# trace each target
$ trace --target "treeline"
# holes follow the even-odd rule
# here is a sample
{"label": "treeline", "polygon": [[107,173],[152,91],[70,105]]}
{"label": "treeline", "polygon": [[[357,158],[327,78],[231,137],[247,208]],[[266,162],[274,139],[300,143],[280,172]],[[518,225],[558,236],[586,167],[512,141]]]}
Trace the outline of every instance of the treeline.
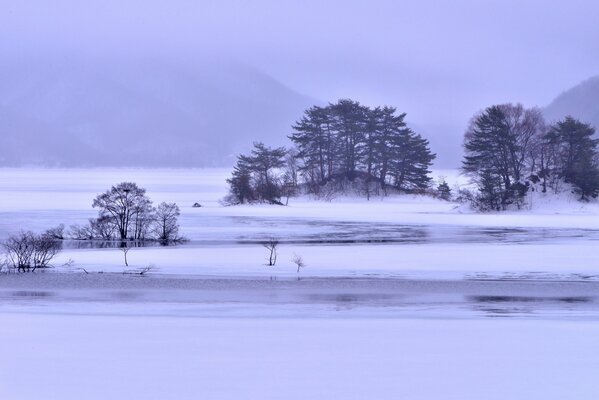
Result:
{"label": "treeline", "polygon": [[597,150],[599,140],[592,138],[596,130],[589,125],[570,117],[547,126],[540,110],[535,108],[527,109],[521,105],[503,104],[489,107],[474,116],[466,132],[464,139],[465,154],[462,166],[462,170],[471,177],[478,190],[469,196],[474,207],[482,211],[493,210],[504,210],[510,207],[520,208],[526,203],[527,195],[531,190],[539,190],[545,193],[558,193],[566,189],[571,190],[579,195],[582,201],[597,197],[599,190],[599,174]]}
{"label": "treeline", "polygon": [[266,147],[263,143],[255,143],[252,154],[239,156],[232,176],[228,181],[230,188],[229,203],[242,203],[260,201],[281,204],[281,198],[291,196],[299,190],[311,194],[326,196],[350,190],[361,193],[368,197],[372,194],[387,193],[390,189],[398,192],[421,193],[430,187],[429,169],[435,156],[430,150],[428,141],[410,129],[405,122],[406,113],[398,113],[395,107],[380,107],[370,108],[350,99],[344,99],[324,107],[314,106],[306,110],[302,118],[293,125],[293,131],[289,138],[295,144],[292,149]]}

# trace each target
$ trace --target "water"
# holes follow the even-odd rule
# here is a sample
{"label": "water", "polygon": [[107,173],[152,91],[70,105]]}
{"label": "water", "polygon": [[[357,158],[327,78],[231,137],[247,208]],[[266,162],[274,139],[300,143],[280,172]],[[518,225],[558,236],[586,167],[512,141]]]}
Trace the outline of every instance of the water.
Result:
{"label": "water", "polygon": [[315,278],[270,280],[266,278],[220,278],[151,276],[143,277],[118,274],[70,274],[50,273],[6,275],[0,281],[0,307],[44,306],[49,312],[54,306],[81,303],[96,305],[117,303],[135,305],[147,304],[147,310],[157,307],[163,312],[167,309],[177,310],[185,304],[190,315],[199,316],[225,311],[228,316],[249,313],[256,316],[290,312],[314,316],[322,315],[351,316],[356,314],[391,317],[429,318],[433,317],[470,318],[503,317],[536,318],[580,318],[599,321],[599,282],[464,280],[431,280],[359,278]]}

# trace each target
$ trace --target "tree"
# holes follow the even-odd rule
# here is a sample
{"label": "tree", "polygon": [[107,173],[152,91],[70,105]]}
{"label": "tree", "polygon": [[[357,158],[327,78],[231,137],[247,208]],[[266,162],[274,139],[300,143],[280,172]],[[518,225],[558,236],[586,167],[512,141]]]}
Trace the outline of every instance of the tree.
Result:
{"label": "tree", "polygon": [[252,186],[252,180],[250,166],[250,160],[248,156],[240,155],[234,168],[231,178],[227,179],[230,188],[227,202],[234,204],[239,204],[250,203],[256,200],[256,195]]}
{"label": "tree", "polygon": [[180,215],[180,208],[174,203],[169,203],[163,202],[156,207],[154,223],[154,229],[153,229],[155,238],[166,243],[178,240],[180,239],[179,234],[178,218]]}
{"label": "tree", "polygon": [[[509,205],[515,203],[519,208],[528,187],[525,182],[525,170],[530,161],[531,150],[534,146],[535,140],[542,132],[544,124],[540,109],[525,109],[522,105],[504,104],[489,107],[474,117],[465,135],[464,142],[465,156],[461,169],[472,178],[478,185],[483,199],[494,199],[497,194],[500,199],[500,208],[504,209]],[[493,196],[489,197],[490,182],[493,183]],[[489,209],[494,208],[494,204],[488,203]],[[495,186],[497,182],[501,183],[500,187]]]}
{"label": "tree", "polygon": [[438,197],[444,200],[449,201],[451,200],[451,189],[445,179],[441,179],[437,187],[437,191]]}
{"label": "tree", "polygon": [[282,168],[285,164],[286,149],[282,147],[273,148],[265,146],[262,142],[254,143],[254,148],[251,152],[250,163],[250,171],[254,172],[256,190],[261,200],[273,203],[280,203],[281,193],[281,184],[279,176],[273,171]]}
{"label": "tree", "polygon": [[267,146],[260,142],[256,142],[250,155],[239,155],[238,159],[231,178],[226,181],[230,184],[229,202],[237,204],[249,203],[255,201],[267,202],[273,204],[281,204],[280,199],[282,195],[282,178],[280,169],[285,165],[285,157],[287,153],[286,149],[282,147],[272,148]]}
{"label": "tree", "polygon": [[363,149],[366,129],[368,122],[368,107],[362,106],[359,102],[348,99],[341,99],[337,103],[329,105],[331,111],[332,119],[331,125],[336,134],[339,145],[337,146],[342,168],[342,172],[351,182],[355,179],[358,166],[363,162]]}
{"label": "tree", "polygon": [[427,188],[431,181],[429,169],[436,155],[431,152],[429,148],[429,142],[408,129],[400,132],[395,139],[389,164],[389,174],[394,178],[394,186],[401,191],[421,191]]}
{"label": "tree", "polygon": [[350,99],[342,99],[335,103],[331,103],[325,107],[311,107],[293,127],[295,131],[290,137],[298,149],[297,157],[300,161],[299,170],[308,185],[309,192],[319,194],[325,186],[337,190],[343,190],[347,186],[357,188],[369,197],[372,192],[390,185],[401,191],[423,190],[430,184],[429,169],[435,156],[429,149],[429,143],[419,135],[410,130],[405,123],[405,113],[398,114],[394,107],[380,107],[370,108]]}
{"label": "tree", "polygon": [[275,266],[277,259],[277,248],[279,243],[278,239],[274,238],[270,238],[267,242],[263,243],[263,247],[264,247],[268,250],[269,254],[268,261],[268,266]]}
{"label": "tree", "polygon": [[337,163],[334,148],[335,139],[332,127],[331,107],[323,107],[313,106],[305,111],[304,116],[293,125],[294,132],[289,137],[292,141],[300,150],[296,156],[302,159],[304,165],[300,168],[303,172],[308,174],[320,182],[323,182],[331,178],[334,173],[333,168]]}
{"label": "tree", "polygon": [[573,184],[577,193],[581,195],[581,200],[586,200],[590,197],[597,197],[599,190],[599,169],[597,165],[597,147],[599,140],[592,138],[595,132],[594,128],[569,116],[553,125],[552,125],[546,135],[546,140],[555,150],[557,162],[556,171],[565,182]]}
{"label": "tree", "polygon": [[377,171],[380,185],[384,190],[388,183],[388,177],[391,167],[392,162],[398,157],[402,147],[405,145],[403,138],[405,137],[408,129],[404,121],[406,113],[396,114],[396,108],[385,106],[377,114],[379,120],[376,126],[376,135],[374,143],[375,147],[375,164]]}
{"label": "tree", "polygon": [[122,241],[130,237],[133,239],[140,239],[142,230],[145,225],[144,221],[151,209],[151,202],[146,195],[145,189],[140,188],[134,183],[128,182],[124,182],[110,188],[111,189],[95,198],[92,205],[95,208],[99,208],[99,218],[107,218],[114,224],[116,232]]}

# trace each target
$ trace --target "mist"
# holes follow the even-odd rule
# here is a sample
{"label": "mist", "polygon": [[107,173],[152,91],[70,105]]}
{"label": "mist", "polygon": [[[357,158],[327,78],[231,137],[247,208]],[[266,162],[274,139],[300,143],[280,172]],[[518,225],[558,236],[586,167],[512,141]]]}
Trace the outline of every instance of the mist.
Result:
{"label": "mist", "polygon": [[409,126],[430,140],[432,150],[437,153],[436,167],[454,168],[460,165],[462,135],[472,114],[490,104],[520,102],[527,106],[548,106],[559,93],[598,73],[599,68],[599,27],[596,23],[599,5],[592,1],[549,2],[539,1],[454,1],[372,2],[344,1],[318,2],[235,1],[169,2],[127,1],[78,2],[74,1],[32,2],[5,1],[0,14],[0,161],[5,165],[35,164],[75,166],[228,166],[256,140],[275,145],[287,144],[292,125],[308,106],[350,98],[371,106],[389,104],[406,113]]}

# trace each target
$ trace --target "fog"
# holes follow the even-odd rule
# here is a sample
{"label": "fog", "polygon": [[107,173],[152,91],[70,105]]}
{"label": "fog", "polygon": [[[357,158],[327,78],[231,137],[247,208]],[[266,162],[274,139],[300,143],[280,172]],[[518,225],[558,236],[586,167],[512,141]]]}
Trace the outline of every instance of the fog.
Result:
{"label": "fog", "polygon": [[0,163],[5,164],[189,166],[231,165],[235,154],[248,148],[255,139],[284,145],[293,123],[307,106],[349,97],[371,106],[389,104],[408,114],[409,125],[431,140],[432,150],[439,154],[437,167],[459,166],[461,137],[471,115],[483,107],[500,102],[521,102],[527,106],[546,106],[562,92],[599,72],[599,4],[593,1],[327,1],[282,2],[278,1],[52,1],[4,1],[0,9]]}

